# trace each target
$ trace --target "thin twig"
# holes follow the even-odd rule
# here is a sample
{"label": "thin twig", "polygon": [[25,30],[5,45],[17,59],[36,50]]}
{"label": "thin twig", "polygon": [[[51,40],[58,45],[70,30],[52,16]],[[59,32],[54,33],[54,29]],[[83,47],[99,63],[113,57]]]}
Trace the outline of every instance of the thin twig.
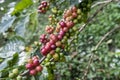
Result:
{"label": "thin twig", "polygon": [[98,2],[93,5],[92,6],[91,8],[95,7],[99,5],[108,3],[112,1],[113,0],[105,0],[107,1],[102,1]]}
{"label": "thin twig", "polygon": [[[95,47],[93,51],[96,51],[100,45],[107,37],[108,36],[115,31],[120,29],[120,25],[119,27],[116,27],[111,30],[104,35]],[[83,77],[82,76],[82,80],[85,80],[86,75],[87,76],[90,66],[91,62],[92,63],[94,56],[94,54],[91,54],[89,61],[87,66]]]}

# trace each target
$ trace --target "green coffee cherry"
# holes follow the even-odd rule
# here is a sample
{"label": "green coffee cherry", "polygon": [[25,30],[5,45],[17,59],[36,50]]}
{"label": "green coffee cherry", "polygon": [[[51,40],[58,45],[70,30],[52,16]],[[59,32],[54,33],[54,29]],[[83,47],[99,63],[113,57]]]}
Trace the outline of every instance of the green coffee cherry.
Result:
{"label": "green coffee cherry", "polygon": [[18,75],[19,72],[17,68],[15,70],[14,68],[12,72],[16,75]]}
{"label": "green coffee cherry", "polygon": [[13,79],[15,76],[15,74],[14,73],[10,73],[9,76],[9,78]]}
{"label": "green coffee cherry", "polygon": [[22,80],[22,76],[17,76],[16,80],[17,79],[18,80]]}

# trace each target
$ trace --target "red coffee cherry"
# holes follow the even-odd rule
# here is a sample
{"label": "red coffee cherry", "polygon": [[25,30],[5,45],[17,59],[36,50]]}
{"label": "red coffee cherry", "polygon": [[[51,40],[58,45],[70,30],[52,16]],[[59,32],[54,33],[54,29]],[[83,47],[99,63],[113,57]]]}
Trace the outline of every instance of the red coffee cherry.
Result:
{"label": "red coffee cherry", "polygon": [[40,65],[35,68],[35,69],[37,72],[41,72],[43,69],[44,68]]}
{"label": "red coffee cherry", "polygon": [[60,21],[59,24],[61,27],[62,28],[66,27],[66,23],[64,21]]}
{"label": "red coffee cherry", "polygon": [[35,67],[39,65],[39,60],[37,59],[36,58],[33,62],[33,64]]}
{"label": "red coffee cherry", "polygon": [[30,70],[34,68],[34,65],[32,63],[28,63],[27,65],[26,63],[26,69],[29,69]]}
{"label": "red coffee cherry", "polygon": [[31,70],[30,69],[29,74],[34,76],[35,74],[36,76],[37,72],[34,68],[33,70]]}

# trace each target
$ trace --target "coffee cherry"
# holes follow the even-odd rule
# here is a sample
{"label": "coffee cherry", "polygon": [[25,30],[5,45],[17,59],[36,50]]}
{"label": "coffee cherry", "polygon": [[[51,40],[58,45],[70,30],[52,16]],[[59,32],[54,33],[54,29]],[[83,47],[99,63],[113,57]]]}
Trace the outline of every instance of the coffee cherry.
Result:
{"label": "coffee cherry", "polygon": [[47,49],[43,48],[41,51],[41,54],[45,56],[48,54]]}
{"label": "coffee cherry", "polygon": [[50,39],[56,42],[58,39],[56,35],[55,34],[51,34],[50,37]]}
{"label": "coffee cherry", "polygon": [[44,65],[47,67],[49,67],[50,63],[51,62],[48,62]]}
{"label": "coffee cherry", "polygon": [[72,10],[68,9],[70,10],[67,10],[65,14],[67,15],[67,17],[72,15]]}
{"label": "coffee cherry", "polygon": [[28,61],[27,62],[31,64],[33,63],[33,60],[32,59],[28,59]]}
{"label": "coffee cherry", "polygon": [[74,5],[72,8],[72,12],[77,12],[77,9]]}
{"label": "coffee cherry", "polygon": [[56,62],[57,61],[59,60],[59,56],[56,52],[53,56],[53,58]]}
{"label": "coffee cherry", "polygon": [[34,65],[29,63],[27,64],[26,65],[26,69],[30,69],[30,70],[34,68]]}
{"label": "coffee cherry", "polygon": [[68,27],[64,27],[63,30],[65,32],[67,32],[69,30]]}
{"label": "coffee cherry", "polygon": [[61,49],[60,48],[56,48],[55,52],[56,51],[58,53],[59,53]]}
{"label": "coffee cherry", "polygon": [[61,27],[62,28],[66,27],[66,23],[64,21],[60,21],[59,24]]}
{"label": "coffee cherry", "polygon": [[50,26],[46,26],[46,27],[45,31],[49,34],[53,33],[54,29],[54,27]]}
{"label": "coffee cherry", "polygon": [[49,43],[45,45],[45,48],[48,52],[51,51],[51,44]]}
{"label": "coffee cherry", "polygon": [[34,67],[35,66],[38,66],[39,64],[39,60],[37,59],[36,58],[33,62]]}
{"label": "coffee cherry", "polygon": [[70,28],[74,26],[74,23],[71,21],[70,21],[66,23],[67,27]]}
{"label": "coffee cherry", "polygon": [[46,1],[42,1],[40,6],[38,8],[38,12],[42,13],[46,13],[46,9],[47,10],[49,6],[47,2]]}
{"label": "coffee cherry", "polygon": [[51,47],[53,50],[56,49],[56,45],[54,44],[52,45],[51,46]]}
{"label": "coffee cherry", "polygon": [[51,9],[52,13],[56,14],[58,12],[56,8],[53,8]]}
{"label": "coffee cherry", "polygon": [[72,15],[73,18],[76,18],[78,16],[76,12],[73,12]]}
{"label": "coffee cherry", "polygon": [[46,1],[43,1],[40,3],[44,6],[42,7],[47,7],[48,3]]}
{"label": "coffee cherry", "polygon": [[76,19],[75,18],[73,22],[76,24],[78,23],[78,20]]}
{"label": "coffee cherry", "polygon": [[35,69],[37,72],[41,72],[43,69],[44,68],[40,65],[35,68]]}
{"label": "coffee cherry", "polygon": [[56,64],[53,62],[50,63],[52,66]]}
{"label": "coffee cherry", "polygon": [[60,57],[63,57],[65,55],[62,53],[60,53]]}
{"label": "coffee cherry", "polygon": [[52,45],[56,42],[55,41],[50,39],[49,43]]}
{"label": "coffee cherry", "polygon": [[57,47],[60,47],[62,45],[60,41],[58,41],[55,43]]}
{"label": "coffee cherry", "polygon": [[66,33],[62,30],[60,30],[59,35],[64,36],[65,34]]}
{"label": "coffee cherry", "polygon": [[15,70],[14,68],[12,72],[16,75],[18,75],[19,72],[17,68]]}
{"label": "coffee cherry", "polygon": [[52,55],[51,57],[51,54],[48,54],[47,57],[49,59],[51,59]]}
{"label": "coffee cherry", "polygon": [[81,14],[81,10],[79,9],[77,9],[77,14]]}
{"label": "coffee cherry", "polygon": [[55,50],[51,50],[49,54],[52,55],[56,54],[55,53]]}
{"label": "coffee cherry", "polygon": [[81,15],[78,15],[77,18],[79,21],[81,19]]}
{"label": "coffee cherry", "polygon": [[62,40],[63,36],[62,35],[58,35],[58,39],[61,40]]}
{"label": "coffee cherry", "polygon": [[55,31],[58,32],[60,31],[60,26],[59,25],[57,26]]}
{"label": "coffee cherry", "polygon": [[46,57],[45,62],[49,62],[49,59],[47,58]]}
{"label": "coffee cherry", "polygon": [[14,73],[10,73],[8,77],[11,79],[12,79],[16,76],[15,75]]}
{"label": "coffee cherry", "polygon": [[17,79],[18,80],[22,80],[22,76],[17,76],[16,80]]}
{"label": "coffee cherry", "polygon": [[34,75],[33,76],[37,74],[37,71],[33,69],[34,70],[30,70],[29,74],[30,72],[30,75]]}
{"label": "coffee cherry", "polygon": [[42,10],[43,6],[44,5],[41,5],[37,8],[40,10]]}

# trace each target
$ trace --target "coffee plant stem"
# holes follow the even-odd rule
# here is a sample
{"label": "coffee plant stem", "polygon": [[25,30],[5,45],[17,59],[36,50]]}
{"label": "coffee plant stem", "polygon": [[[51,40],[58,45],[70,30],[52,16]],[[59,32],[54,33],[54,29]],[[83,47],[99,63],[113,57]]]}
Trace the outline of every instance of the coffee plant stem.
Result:
{"label": "coffee plant stem", "polygon": [[107,1],[102,1],[98,2],[91,6],[91,8],[93,8],[99,5],[108,3],[112,1],[113,0],[105,0]]}

